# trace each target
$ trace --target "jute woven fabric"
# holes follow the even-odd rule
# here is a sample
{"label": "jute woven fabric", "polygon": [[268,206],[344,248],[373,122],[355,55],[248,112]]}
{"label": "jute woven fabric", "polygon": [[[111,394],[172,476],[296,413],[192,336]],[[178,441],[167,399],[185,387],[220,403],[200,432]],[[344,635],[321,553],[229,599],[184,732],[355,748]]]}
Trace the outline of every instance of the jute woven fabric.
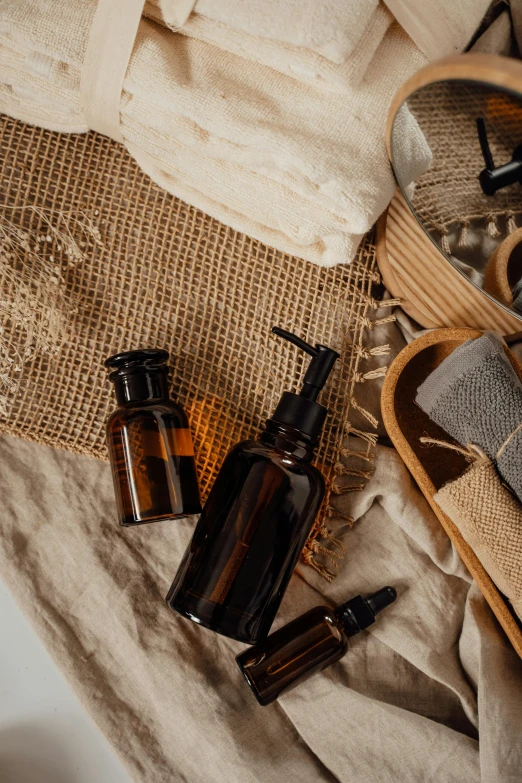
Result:
{"label": "jute woven fabric", "polygon": [[434,497],[435,501],[457,526],[467,542],[474,550],[492,579],[512,604],[518,616],[522,619],[522,507],[502,482],[492,462],[484,457],[479,459],[459,478],[446,484]]}
{"label": "jute woven fabric", "polygon": [[[335,495],[361,487],[369,472],[377,420],[356,402],[356,385],[382,375],[385,368],[372,369],[372,356],[386,353],[387,345],[364,349],[364,338],[379,305],[372,297],[372,286],[378,279],[373,243],[364,241],[353,264],[326,269],[276,251],[234,231],[161,190],[139,168],[121,146],[97,134],[61,135],[0,117],[0,289],[3,295],[0,310],[0,432],[105,459],[104,421],[116,404],[103,367],[103,359],[116,351],[146,346],[166,347],[171,353],[171,394],[185,407],[193,429],[202,494],[205,498],[223,458],[233,444],[258,432],[285,389],[297,389],[305,360],[301,353],[270,335],[270,328],[276,323],[312,341],[326,343],[342,353],[322,400],[330,412],[316,460],[332,489],[304,556],[330,577],[340,543],[332,532],[350,519],[335,509]],[[359,445],[348,462],[341,463],[343,439],[351,433]],[[378,322],[394,320],[387,310]]]}

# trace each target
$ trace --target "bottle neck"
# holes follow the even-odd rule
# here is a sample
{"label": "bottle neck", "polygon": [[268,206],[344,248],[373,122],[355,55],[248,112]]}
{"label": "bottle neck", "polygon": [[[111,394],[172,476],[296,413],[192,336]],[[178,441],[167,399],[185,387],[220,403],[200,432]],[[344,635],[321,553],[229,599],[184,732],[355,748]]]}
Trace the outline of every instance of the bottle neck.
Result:
{"label": "bottle neck", "polygon": [[302,460],[308,462],[312,460],[315,444],[309,438],[298,430],[269,419],[266,423],[266,427],[260,437],[260,441],[274,448],[282,451],[296,459]]}
{"label": "bottle neck", "polygon": [[169,396],[167,373],[166,369],[160,369],[146,370],[140,369],[139,372],[120,374],[114,373],[112,379],[115,386],[116,397],[119,405],[168,400]]}
{"label": "bottle neck", "polygon": [[375,622],[375,615],[368,603],[368,601],[361,596],[356,597],[345,603],[335,608],[334,612],[336,619],[340,622],[348,636],[354,636],[364,629]]}

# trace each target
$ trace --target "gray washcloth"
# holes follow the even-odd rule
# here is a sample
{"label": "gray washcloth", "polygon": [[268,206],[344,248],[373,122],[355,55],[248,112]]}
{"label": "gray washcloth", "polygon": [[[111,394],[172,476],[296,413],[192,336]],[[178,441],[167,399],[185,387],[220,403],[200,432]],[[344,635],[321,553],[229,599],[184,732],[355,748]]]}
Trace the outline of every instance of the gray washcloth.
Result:
{"label": "gray washcloth", "polygon": [[452,352],[431,374],[418,389],[416,401],[432,420],[463,445],[472,444],[479,446],[490,458],[496,460],[500,474],[522,501],[522,428],[515,432],[522,423],[522,386],[506,355],[501,340],[493,334],[487,333],[477,339],[467,341]]}

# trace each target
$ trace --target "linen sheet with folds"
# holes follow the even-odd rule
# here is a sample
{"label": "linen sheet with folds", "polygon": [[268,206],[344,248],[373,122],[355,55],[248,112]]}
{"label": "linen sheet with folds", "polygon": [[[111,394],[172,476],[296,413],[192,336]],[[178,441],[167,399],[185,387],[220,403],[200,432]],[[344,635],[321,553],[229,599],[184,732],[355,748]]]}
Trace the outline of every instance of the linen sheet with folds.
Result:
{"label": "linen sheet with folds", "polygon": [[[346,657],[264,709],[257,704],[233,662],[243,645],[211,633],[170,612],[163,600],[193,530],[194,520],[151,525],[132,531],[117,526],[110,472],[107,464],[3,436],[0,440],[0,574],[81,698],[139,783],[170,783],[174,781],[244,783],[389,783],[399,780],[408,783],[519,783],[522,764],[522,661],[517,657],[441,526],[410,477],[395,450],[377,445],[375,472],[364,491],[345,495],[340,502],[358,520],[345,537],[346,553],[339,575],[331,584],[302,563],[292,579],[274,628],[321,602],[336,603],[391,583],[398,589],[398,599],[369,631],[354,638]],[[395,323],[375,329],[371,338],[400,350],[404,343]],[[372,380],[364,402],[378,412],[377,386]]]}
{"label": "linen sheet with folds", "polygon": [[[285,252],[325,265],[350,261],[361,238],[389,202],[395,187],[385,148],[385,120],[392,95],[405,80],[427,62],[420,33],[418,46],[394,19],[388,8],[374,0],[315,4],[308,0],[299,16],[295,4],[271,3],[273,13],[252,41],[248,37],[262,14],[261,5],[253,3],[256,13],[247,13],[248,2],[198,3],[179,34],[168,28],[169,14],[181,6],[173,0],[162,0],[160,6],[148,4],[148,13],[159,17],[160,24],[143,18],[124,83],[121,105],[122,132],[126,147],[145,171],[161,186],[223,222]],[[87,132],[80,94],[81,69],[96,2],[87,0],[0,0],[0,110],[24,121],[62,132]],[[462,8],[449,0],[440,1],[436,13],[446,10],[453,23],[445,41],[457,52],[481,20],[485,0],[467,0]],[[425,169],[430,153],[413,119],[407,115],[405,139],[419,154],[410,173],[413,178]],[[414,18],[426,16],[410,11]]]}

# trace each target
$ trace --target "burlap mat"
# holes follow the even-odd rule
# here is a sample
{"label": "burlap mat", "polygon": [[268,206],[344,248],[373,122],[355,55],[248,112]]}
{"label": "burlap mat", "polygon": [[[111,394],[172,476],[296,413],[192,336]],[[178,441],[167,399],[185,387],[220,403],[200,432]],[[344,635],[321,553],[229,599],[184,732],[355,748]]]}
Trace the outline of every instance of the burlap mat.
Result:
{"label": "burlap mat", "polygon": [[[303,354],[270,334],[271,325],[278,324],[314,342],[324,342],[343,353],[321,401],[331,409],[316,461],[328,479],[329,495],[305,552],[305,559],[331,577],[342,546],[334,530],[351,519],[335,511],[335,494],[360,488],[370,472],[377,420],[356,403],[355,384],[383,375],[384,369],[372,370],[372,354],[386,353],[386,346],[365,350],[362,343],[378,303],[372,298],[372,285],[379,280],[372,241],[364,241],[353,264],[327,269],[282,254],[234,231],[161,190],[144,175],[123,148],[100,135],[60,135],[0,117],[0,291],[0,432],[107,460],[103,423],[116,404],[102,364],[109,353],[145,346],[166,347],[171,353],[173,397],[185,406],[194,433],[202,495],[205,499],[223,457],[233,444],[258,432],[285,389],[296,389],[305,362]],[[360,448],[343,449],[343,438],[354,433]],[[355,426],[351,412],[358,407]]]}
{"label": "burlap mat", "polygon": [[[467,230],[472,222],[485,223],[490,237],[506,236],[522,223],[522,189],[518,183],[498,191],[493,198],[483,194],[477,177],[484,166],[475,120],[481,116],[485,120],[488,138],[495,165],[499,166],[511,160],[515,148],[522,143],[522,100],[490,88],[459,82],[440,82],[424,87],[408,99],[408,107],[418,121],[433,154],[433,166],[416,180],[412,203],[422,222],[432,231],[441,235],[443,244],[454,227],[459,229],[456,238],[459,246],[465,246]],[[455,250],[454,246],[445,248],[447,252]]]}

